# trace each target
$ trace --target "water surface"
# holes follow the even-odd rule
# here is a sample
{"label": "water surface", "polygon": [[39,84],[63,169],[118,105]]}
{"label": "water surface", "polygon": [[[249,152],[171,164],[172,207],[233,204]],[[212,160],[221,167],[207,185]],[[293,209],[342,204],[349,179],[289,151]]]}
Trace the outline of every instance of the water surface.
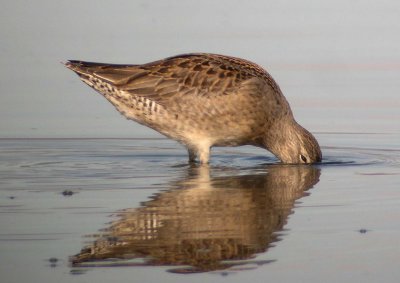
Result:
{"label": "water surface", "polygon": [[175,142],[165,139],[0,139],[1,160],[0,169],[0,272],[7,282],[71,282],[71,280],[104,282],[128,280],[132,282],[155,282],[162,278],[166,282],[187,282],[189,275],[192,282],[229,280],[233,282],[253,281],[264,282],[266,277],[275,282],[302,281],[314,282],[365,281],[395,282],[400,275],[397,265],[400,252],[400,227],[398,219],[400,214],[400,149],[398,145],[399,135],[370,133],[316,133],[323,148],[324,160],[322,164],[307,166],[280,165],[274,157],[265,151],[251,147],[213,149],[210,167],[188,166],[185,150]]}

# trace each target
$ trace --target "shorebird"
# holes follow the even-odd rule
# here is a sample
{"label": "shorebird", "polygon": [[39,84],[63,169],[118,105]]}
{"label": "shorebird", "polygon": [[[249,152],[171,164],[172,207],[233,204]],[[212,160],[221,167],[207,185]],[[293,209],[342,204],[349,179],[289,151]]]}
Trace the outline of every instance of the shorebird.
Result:
{"label": "shorebird", "polygon": [[141,65],[96,63],[73,60],[66,62],[65,66],[77,73],[81,80],[101,94],[114,105],[117,110],[127,118],[149,127],[172,139],[176,140],[187,147],[189,155],[189,162],[193,162],[198,158],[201,163],[208,163],[211,146],[232,146],[251,145],[267,149],[285,163],[295,164],[320,162],[322,157],[320,147],[314,136],[295,121],[291,109],[280,88],[268,72],[258,65],[243,59],[222,55],[202,53],[180,55]]}

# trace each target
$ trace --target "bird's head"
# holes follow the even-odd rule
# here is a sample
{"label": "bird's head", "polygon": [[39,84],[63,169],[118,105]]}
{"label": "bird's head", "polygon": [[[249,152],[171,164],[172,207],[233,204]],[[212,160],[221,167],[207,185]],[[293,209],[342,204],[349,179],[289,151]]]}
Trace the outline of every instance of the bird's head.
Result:
{"label": "bird's head", "polygon": [[277,129],[272,129],[277,133],[268,134],[265,142],[266,148],[276,155],[283,163],[292,164],[310,164],[320,162],[322,159],[322,155],[320,147],[317,141],[313,135],[294,121],[289,126],[285,125]]}

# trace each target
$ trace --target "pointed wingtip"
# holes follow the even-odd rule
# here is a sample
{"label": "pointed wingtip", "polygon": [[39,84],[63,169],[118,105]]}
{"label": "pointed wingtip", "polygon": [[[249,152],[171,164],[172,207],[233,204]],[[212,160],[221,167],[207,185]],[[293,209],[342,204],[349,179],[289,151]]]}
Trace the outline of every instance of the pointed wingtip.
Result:
{"label": "pointed wingtip", "polygon": [[61,61],[59,62],[65,66],[65,67],[70,68],[72,67],[71,60],[66,60],[68,61]]}
{"label": "pointed wingtip", "polygon": [[76,60],[68,60],[64,62],[63,61],[59,62],[62,64],[66,67],[74,71],[76,71],[78,66],[82,65],[82,61]]}

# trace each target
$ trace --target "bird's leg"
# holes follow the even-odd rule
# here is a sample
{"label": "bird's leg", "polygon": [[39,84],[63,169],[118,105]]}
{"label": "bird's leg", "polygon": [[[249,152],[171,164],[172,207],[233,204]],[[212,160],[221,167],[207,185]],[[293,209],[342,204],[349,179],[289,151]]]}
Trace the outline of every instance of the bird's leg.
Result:
{"label": "bird's leg", "polygon": [[188,148],[189,159],[189,163],[191,163],[195,162],[196,158],[197,156],[198,158],[200,163],[203,164],[208,164],[209,160],[210,151],[210,147],[208,146],[198,146],[194,148]]}
{"label": "bird's leg", "polygon": [[209,162],[210,148],[208,147],[204,148],[201,148],[198,153],[200,163],[203,164],[208,164]]}
{"label": "bird's leg", "polygon": [[188,149],[189,159],[189,163],[194,163],[196,160],[196,153],[193,149],[189,148]]}

